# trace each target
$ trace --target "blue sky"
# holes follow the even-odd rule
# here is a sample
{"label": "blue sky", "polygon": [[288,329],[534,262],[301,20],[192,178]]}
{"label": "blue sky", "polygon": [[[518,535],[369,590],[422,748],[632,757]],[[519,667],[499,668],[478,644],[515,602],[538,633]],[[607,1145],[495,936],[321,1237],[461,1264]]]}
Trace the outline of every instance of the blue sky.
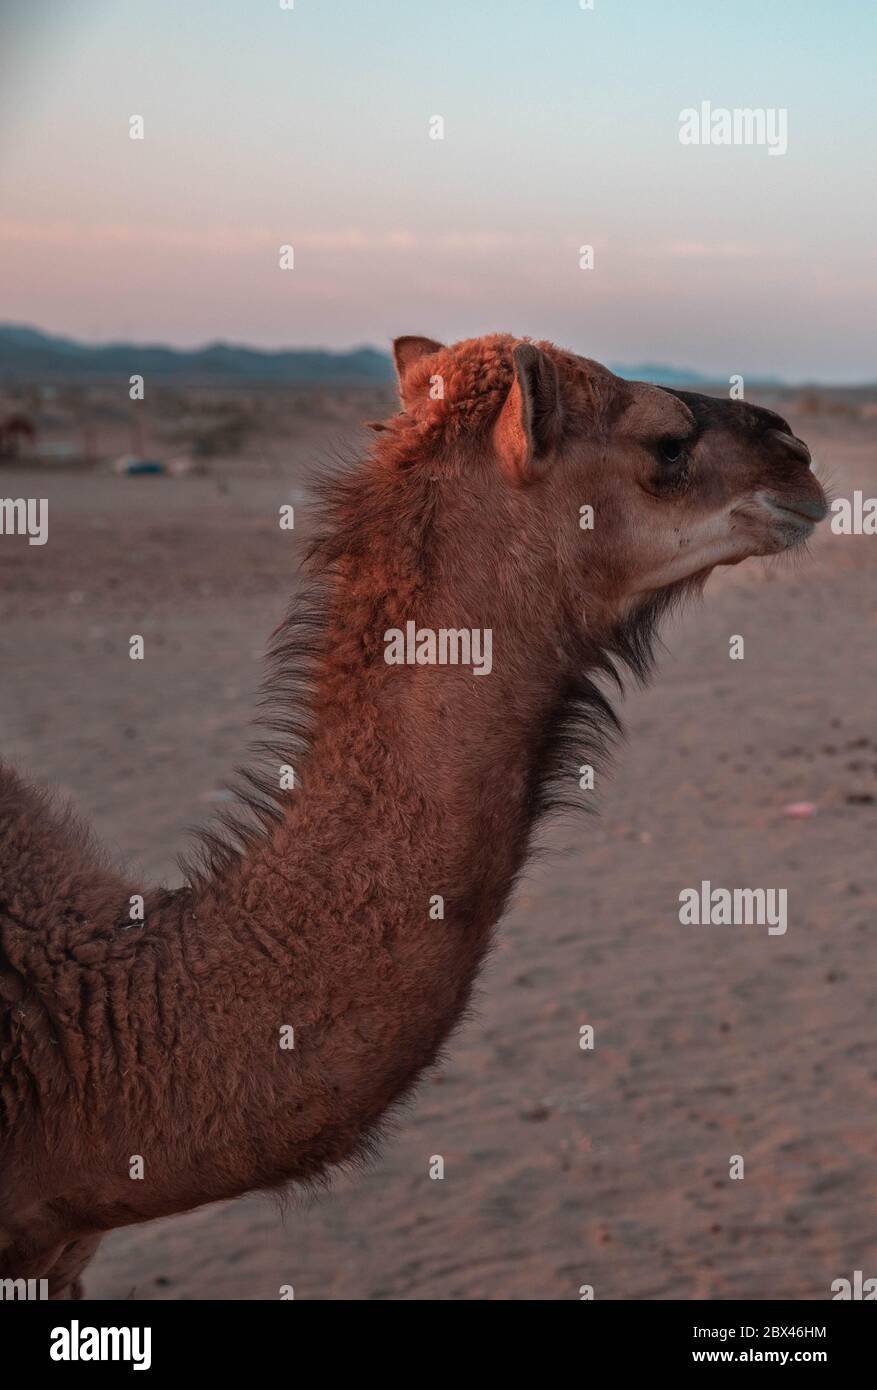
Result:
{"label": "blue sky", "polygon": [[[67,6],[42,0],[6,0],[3,10],[0,176],[0,317],[99,340],[122,336],[190,345],[219,337],[264,345],[377,343],[409,331],[450,339],[499,329],[548,338],[606,361],[675,361],[727,376],[736,371],[839,380],[875,378],[875,60],[877,7],[857,0],[738,0],[595,0],[592,12],[572,0],[357,0],[298,0],[289,12],[272,0],[86,0]],[[706,99],[715,107],[786,108],[789,152],[773,158],[763,146],[685,147],[678,140],[679,112]],[[278,247],[295,245],[295,270],[278,270]],[[131,114],[144,115],[145,140],[127,138]],[[594,271],[579,270],[578,247],[594,245]],[[445,119],[445,140],[427,138],[432,115]]]}

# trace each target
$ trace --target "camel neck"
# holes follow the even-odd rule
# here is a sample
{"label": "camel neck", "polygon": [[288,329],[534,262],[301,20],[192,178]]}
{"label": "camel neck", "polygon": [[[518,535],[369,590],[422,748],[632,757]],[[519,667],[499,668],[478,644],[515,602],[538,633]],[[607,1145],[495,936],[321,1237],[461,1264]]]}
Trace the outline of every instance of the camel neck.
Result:
{"label": "camel neck", "polygon": [[386,629],[385,649],[392,660],[376,661],[370,670],[344,677],[342,694],[331,681],[323,687],[328,697],[320,712],[320,731],[302,770],[302,794],[279,841],[304,845],[314,833],[319,841],[346,833],[359,852],[366,851],[395,884],[404,862],[405,891],[416,919],[418,895],[442,896],[447,912],[453,903],[466,916],[469,929],[489,928],[501,909],[509,885],[526,851],[545,729],[550,722],[559,682],[545,654],[523,649],[512,624],[499,628],[465,629],[426,628],[412,622],[399,629]]}
{"label": "camel neck", "polygon": [[[280,1021],[295,1028],[295,1060],[289,1070],[294,1121],[278,1135],[277,1169],[290,1177],[307,1177],[354,1151],[370,1126],[432,1061],[465,1008],[474,976],[527,850],[541,734],[553,695],[545,659],[511,646],[514,629],[492,631],[492,671],[480,677],[462,666],[392,665],[380,659],[354,671],[337,647],[317,689],[319,725],[281,824],[254,845],[223,882],[207,890],[212,901],[211,922],[221,912],[237,956],[245,950],[266,1035],[248,1018],[248,1037],[264,1058]],[[283,1156],[296,1152],[294,1171]]]}

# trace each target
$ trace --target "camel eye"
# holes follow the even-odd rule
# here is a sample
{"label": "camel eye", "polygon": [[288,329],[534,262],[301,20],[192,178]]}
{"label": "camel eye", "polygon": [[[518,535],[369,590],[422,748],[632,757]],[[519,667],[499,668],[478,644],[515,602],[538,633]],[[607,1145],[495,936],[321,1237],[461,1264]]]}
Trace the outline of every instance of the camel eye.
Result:
{"label": "camel eye", "polygon": [[658,443],[658,455],[661,462],[672,465],[681,463],[686,459],[688,441],[684,439],[672,438],[665,438]]}
{"label": "camel eye", "polygon": [[653,446],[657,464],[652,476],[646,486],[647,490],[659,497],[677,497],[682,495],[690,485],[692,470],[691,452],[692,437],[681,438],[673,436],[667,436],[656,441]]}

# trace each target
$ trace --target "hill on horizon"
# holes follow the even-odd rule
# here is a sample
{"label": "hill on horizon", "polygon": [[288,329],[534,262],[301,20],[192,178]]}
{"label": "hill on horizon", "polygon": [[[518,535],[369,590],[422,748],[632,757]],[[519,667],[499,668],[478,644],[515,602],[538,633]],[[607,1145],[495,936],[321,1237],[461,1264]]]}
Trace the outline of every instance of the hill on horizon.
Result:
{"label": "hill on horizon", "polygon": [[[218,341],[193,349],[178,349],[159,344],[120,342],[92,345],[24,325],[0,324],[0,379],[25,380],[46,377],[77,378],[140,374],[170,379],[203,378],[229,383],[286,382],[291,384],[367,386],[391,382],[395,378],[390,354],[367,345],[346,351],[306,348],[267,350]],[[643,363],[631,365],[610,364],[610,369],[622,377],[682,388],[714,384],[717,378],[690,368],[658,363]],[[779,378],[751,378],[752,385],[777,386],[784,384]]]}
{"label": "hill on horizon", "polygon": [[27,326],[2,324],[0,328],[0,379],[32,379],[36,377],[100,377],[139,374],[170,379],[194,377],[233,382],[285,382],[312,385],[322,384],[365,385],[383,383],[394,379],[390,356],[366,345],[343,353],[317,349],[262,350],[218,341],[192,350],[172,348],[164,345],[123,342],[89,345],[70,338],[52,335]]}

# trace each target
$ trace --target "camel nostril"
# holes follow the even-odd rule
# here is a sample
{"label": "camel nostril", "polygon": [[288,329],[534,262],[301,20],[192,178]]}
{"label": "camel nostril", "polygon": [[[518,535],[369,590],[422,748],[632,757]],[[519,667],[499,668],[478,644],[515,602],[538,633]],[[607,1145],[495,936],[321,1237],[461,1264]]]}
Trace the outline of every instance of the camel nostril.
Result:
{"label": "camel nostril", "polygon": [[795,457],[809,465],[811,461],[811,455],[808,447],[804,442],[788,432],[777,429],[770,429],[767,434],[775,441],[780,444]]}

